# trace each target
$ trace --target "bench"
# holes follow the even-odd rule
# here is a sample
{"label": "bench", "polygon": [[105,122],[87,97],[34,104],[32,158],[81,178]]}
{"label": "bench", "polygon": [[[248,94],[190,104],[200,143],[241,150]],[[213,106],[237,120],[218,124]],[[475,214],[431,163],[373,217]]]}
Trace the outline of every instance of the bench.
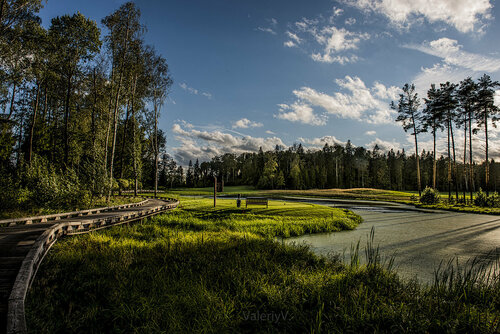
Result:
{"label": "bench", "polygon": [[267,198],[257,197],[248,197],[246,200],[246,207],[248,207],[250,205],[265,205],[267,209],[268,207],[268,200]]}

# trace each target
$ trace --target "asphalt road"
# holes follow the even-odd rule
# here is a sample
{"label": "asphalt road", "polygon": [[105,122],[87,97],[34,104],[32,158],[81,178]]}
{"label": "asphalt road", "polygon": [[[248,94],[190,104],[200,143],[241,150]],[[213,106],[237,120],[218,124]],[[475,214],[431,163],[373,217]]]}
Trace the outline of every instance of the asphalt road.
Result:
{"label": "asphalt road", "polygon": [[364,222],[358,226],[356,230],[333,233],[310,235],[287,239],[286,242],[307,243],[313,251],[319,254],[338,253],[342,254],[346,260],[350,259],[351,246],[360,241],[360,253],[364,258],[364,251],[371,229],[375,229],[374,243],[380,247],[380,254],[386,258],[393,256],[397,272],[405,278],[416,278],[420,281],[430,283],[434,277],[434,272],[441,262],[445,263],[452,259],[458,259],[459,264],[476,257],[490,259],[500,252],[500,216],[472,214],[443,211],[430,211],[426,212],[416,211],[412,207],[400,206],[390,206],[386,207],[378,205],[372,206],[368,203],[325,202],[307,200],[307,202],[331,206],[347,207],[364,218]]}

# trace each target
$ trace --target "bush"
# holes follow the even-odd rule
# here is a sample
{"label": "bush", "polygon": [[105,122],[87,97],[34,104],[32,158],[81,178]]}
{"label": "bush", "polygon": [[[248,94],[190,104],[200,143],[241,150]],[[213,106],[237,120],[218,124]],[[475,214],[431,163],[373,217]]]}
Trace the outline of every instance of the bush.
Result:
{"label": "bush", "polygon": [[57,173],[52,165],[45,159],[35,156],[32,161],[31,166],[27,167],[24,177],[24,186],[21,192],[24,196],[23,203],[18,204],[37,207],[66,208],[74,208],[78,205],[86,205],[90,197],[88,191],[81,185],[76,173],[73,169],[69,168],[64,172]]}
{"label": "bush", "polygon": [[487,207],[489,206],[487,194],[483,192],[481,188],[480,188],[474,199],[474,205],[481,207]]}
{"label": "bush", "polygon": [[436,189],[428,187],[426,187],[422,193],[421,197],[420,198],[420,202],[424,204],[436,204],[440,201],[440,197],[439,193]]}
{"label": "bush", "polygon": [[490,196],[488,197],[488,201],[489,207],[500,207],[500,197],[497,192],[495,192]]}

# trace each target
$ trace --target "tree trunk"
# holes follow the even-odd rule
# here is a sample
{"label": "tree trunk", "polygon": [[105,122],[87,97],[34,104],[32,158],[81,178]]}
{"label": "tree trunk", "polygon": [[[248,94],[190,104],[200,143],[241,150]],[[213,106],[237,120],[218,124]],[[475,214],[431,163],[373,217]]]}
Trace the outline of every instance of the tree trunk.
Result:
{"label": "tree trunk", "polygon": [[437,170],[436,151],[436,127],[434,127],[433,130],[432,135],[433,133],[433,189],[436,189],[436,184]]}
{"label": "tree trunk", "polygon": [[472,139],[472,114],[469,110],[469,115],[468,119],[469,123],[469,167],[470,187],[470,195],[471,205],[473,201],[473,193],[475,190],[474,179],[473,164],[473,160]]}
{"label": "tree trunk", "polygon": [[456,155],[455,146],[453,130],[453,125],[450,120],[450,131],[452,143],[453,161],[453,178],[455,189],[456,197],[457,203],[458,201],[458,185],[457,174]]}
{"label": "tree trunk", "polygon": [[154,190],[154,194],[155,198],[157,196],[158,180],[158,152],[159,148],[158,147],[157,126],[158,115],[157,112],[157,106],[155,103],[154,110],[154,119],[155,117],[154,124],[154,139],[155,143],[154,147],[155,159],[155,171]]}
{"label": "tree trunk", "polygon": [[94,67],[93,72],[93,86],[94,96],[92,108],[91,123],[91,127],[92,137],[91,142],[92,140],[92,150],[94,154],[95,152],[96,131],[96,115],[97,99],[97,95],[96,74],[96,70]]}
{"label": "tree trunk", "polygon": [[122,179],[124,174],[123,170],[123,166],[125,147],[125,143],[127,130],[129,117],[130,113],[130,97],[127,102],[126,118],[125,119],[124,124],[124,128],[122,134],[121,152],[120,155],[120,166],[119,164],[120,172],[120,178]]}
{"label": "tree trunk", "polygon": [[415,150],[416,154],[417,174],[417,185],[419,193],[419,196],[421,196],[421,181],[420,168],[419,159],[418,144],[416,127],[415,122],[415,120],[412,116],[414,132]]}
{"label": "tree trunk", "polygon": [[447,179],[448,183],[448,200],[451,201],[451,175],[452,171],[451,162],[451,157],[450,138],[450,122],[448,119],[447,124],[447,139],[448,159],[448,175]]}
{"label": "tree trunk", "polygon": [[116,139],[118,120],[119,115],[118,114],[118,110],[119,98],[120,88],[122,80],[122,75],[123,71],[120,71],[119,81],[116,94],[115,101],[113,116],[113,132],[112,147],[110,159],[110,180],[108,196],[108,202],[110,198],[112,193],[113,173],[114,156],[115,152],[116,143]]}
{"label": "tree trunk", "polygon": [[122,82],[125,63],[125,59],[127,52],[128,48],[129,28],[127,21],[127,25],[125,37],[125,45],[123,54],[120,66],[120,71],[118,85],[116,93],[113,116],[114,125],[111,156],[110,159],[110,182],[108,196],[108,202],[112,192],[113,170],[114,156],[116,143],[116,139],[118,119],[118,112],[120,93]]}
{"label": "tree trunk", "polygon": [[5,0],[1,0],[0,3],[0,24],[3,18],[5,4]]}
{"label": "tree trunk", "polygon": [[132,93],[131,111],[132,113],[132,128],[133,150],[133,159],[134,183],[134,196],[137,196],[138,186],[138,180],[137,159],[137,154],[136,137],[136,133],[135,128],[136,130],[135,110],[134,105],[135,95],[137,80],[137,75],[135,75]]}
{"label": "tree trunk", "polygon": [[464,182],[463,193],[464,205],[466,202],[466,192],[468,189],[467,167],[466,165],[467,147],[467,131],[468,127],[467,122],[467,117],[465,114],[464,125],[464,153],[463,164]]}
{"label": "tree trunk", "polygon": [[69,125],[70,109],[70,105],[71,83],[71,75],[68,76],[67,87],[65,106],[65,120],[64,141],[64,160],[65,164],[64,168],[66,168],[68,164],[69,156]]}
{"label": "tree trunk", "polygon": [[105,176],[107,179],[108,173],[108,157],[109,143],[109,139],[111,124],[111,117],[113,102],[113,84],[115,68],[114,59],[114,49],[112,49],[112,56],[113,62],[111,71],[110,90],[109,98],[108,111],[107,126],[106,130],[105,143],[105,154],[104,158]]}
{"label": "tree trunk", "polygon": [[9,115],[7,119],[10,120],[11,117],[14,111],[14,105],[16,90],[17,86],[15,82],[13,85],[11,100],[10,102]]}
{"label": "tree trunk", "polygon": [[33,142],[34,131],[35,127],[39,101],[40,86],[41,85],[37,84],[37,89],[34,108],[33,115],[32,123],[31,124],[29,137],[28,158],[28,162],[31,167],[32,156]]}
{"label": "tree trunk", "polygon": [[488,126],[487,122],[488,122],[487,110],[485,110],[484,122],[485,124],[485,158],[486,162],[485,169],[485,181],[486,195],[489,196],[489,166],[488,147]]}

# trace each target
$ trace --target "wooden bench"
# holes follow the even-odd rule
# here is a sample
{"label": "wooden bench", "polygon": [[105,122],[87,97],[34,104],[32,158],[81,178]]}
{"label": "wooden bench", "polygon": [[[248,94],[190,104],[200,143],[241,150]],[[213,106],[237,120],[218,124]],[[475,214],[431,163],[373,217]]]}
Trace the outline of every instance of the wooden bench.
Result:
{"label": "wooden bench", "polygon": [[250,205],[265,205],[267,209],[268,207],[268,200],[267,198],[257,197],[248,197],[246,200],[246,207],[248,207]]}

